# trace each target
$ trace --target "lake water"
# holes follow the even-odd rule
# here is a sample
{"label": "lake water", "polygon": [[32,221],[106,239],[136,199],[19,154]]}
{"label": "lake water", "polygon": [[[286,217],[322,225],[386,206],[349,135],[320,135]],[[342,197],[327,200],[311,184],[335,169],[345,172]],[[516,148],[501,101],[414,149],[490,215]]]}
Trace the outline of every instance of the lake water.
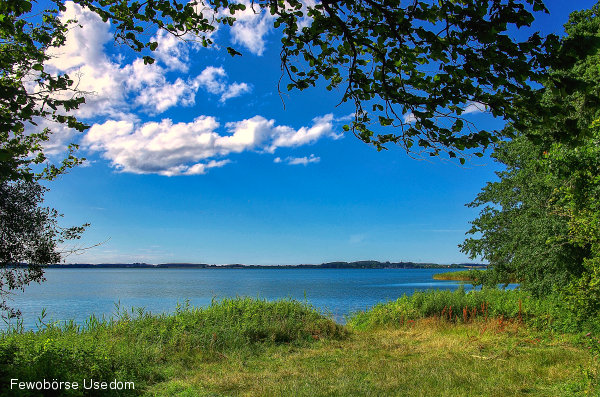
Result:
{"label": "lake water", "polygon": [[92,314],[109,317],[114,313],[116,302],[123,308],[142,307],[153,313],[173,311],[178,303],[188,300],[193,306],[206,306],[215,298],[242,296],[257,297],[270,300],[284,298],[305,299],[319,309],[331,315],[341,323],[350,312],[367,309],[378,303],[396,299],[404,294],[412,294],[415,290],[436,289],[457,289],[461,284],[456,282],[432,280],[433,274],[452,270],[440,269],[47,269],[45,282],[28,286],[22,294],[14,295],[12,305],[21,309],[25,328],[34,328],[38,317],[45,307],[47,314],[46,320],[64,321],[72,318],[80,324]]}

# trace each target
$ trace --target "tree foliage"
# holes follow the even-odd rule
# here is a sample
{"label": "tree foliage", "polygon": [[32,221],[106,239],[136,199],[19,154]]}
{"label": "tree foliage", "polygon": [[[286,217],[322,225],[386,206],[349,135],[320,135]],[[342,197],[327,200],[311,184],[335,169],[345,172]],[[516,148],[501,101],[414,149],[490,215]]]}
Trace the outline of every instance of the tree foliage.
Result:
{"label": "tree foliage", "polygon": [[[556,37],[541,38],[536,32],[523,41],[514,40],[509,33],[511,29],[529,26],[534,21],[533,11],[547,11],[541,0],[513,1],[400,1],[362,0],[358,1],[324,1],[307,11],[312,23],[300,29],[298,20],[302,15],[270,5],[271,12],[278,16],[276,24],[283,25],[282,66],[290,80],[289,89],[303,89],[323,78],[328,82],[327,89],[341,88],[343,92],[342,102],[352,101],[356,108],[355,119],[351,127],[360,139],[381,148],[388,142],[398,143],[408,150],[418,148],[436,156],[443,149],[452,157],[466,149],[484,148],[501,137],[500,133],[480,130],[462,114],[468,106],[475,106],[514,122],[518,121],[514,112],[515,102],[530,101],[536,94],[530,85],[532,81],[538,81],[545,71],[546,55],[556,43]],[[297,10],[300,3],[292,3]]]}
{"label": "tree foliage", "polygon": [[[501,144],[494,153],[496,160],[505,165],[506,169],[498,173],[500,181],[488,183],[470,206],[483,208],[469,233],[475,235],[465,241],[461,248],[472,256],[484,256],[492,265],[490,283],[513,276],[522,281],[522,287],[542,295],[558,290],[570,300],[578,313],[588,315],[600,310],[600,116],[600,2],[590,10],[573,13],[565,27],[567,34],[553,60],[553,68],[547,79],[541,103],[545,110],[542,128],[530,108],[522,109],[523,118],[530,129],[530,134]],[[561,136],[570,138],[564,141]]]}
{"label": "tree foliage", "polygon": [[546,295],[567,284],[574,278],[580,277],[583,271],[582,260],[589,255],[589,248],[571,244],[567,238],[569,230],[568,219],[557,212],[551,200],[560,181],[555,175],[549,173],[545,162],[543,149],[535,145],[524,135],[501,145],[494,151],[493,157],[500,163],[506,166],[506,169],[497,173],[500,180],[496,182],[489,182],[468,206],[475,207],[483,207],[478,217],[472,223],[472,227],[469,233],[476,236],[467,239],[460,248],[472,257],[482,257],[491,264],[487,282],[492,285],[512,279],[519,280],[522,287],[539,295]]}
{"label": "tree foliage", "polygon": [[[281,55],[282,77],[287,78],[287,90],[301,90],[317,85],[320,79],[325,80],[327,89],[342,91],[340,102],[354,103],[356,119],[344,129],[353,131],[357,137],[382,149],[389,143],[397,143],[411,153],[427,152],[434,156],[445,150],[450,157],[461,156],[464,150],[485,148],[507,135],[511,136],[512,130],[482,131],[465,116],[465,109],[476,107],[506,119],[518,128],[521,122],[515,109],[521,104],[536,105],[539,93],[531,84],[542,81],[549,65],[548,54],[554,52],[558,42],[556,36],[542,37],[534,32],[521,41],[514,38],[515,30],[531,26],[536,12],[547,12],[542,0],[463,0],[459,1],[443,0],[326,0],[311,6],[299,0],[261,0],[249,4],[256,13],[267,12],[273,16],[274,25],[281,34]],[[246,9],[248,3],[217,0],[182,2],[176,0],[132,1],[110,0],[73,0],[114,24],[116,40],[143,54],[145,62],[153,63],[152,53],[159,43],[147,39],[148,29],[162,29],[181,39],[199,41],[204,47],[214,44],[211,35],[220,24],[231,25],[236,24],[236,12]],[[45,47],[59,45],[64,38],[64,26],[57,20],[55,10],[47,10],[48,21],[44,31],[53,34],[32,40],[38,58],[43,60]],[[76,107],[84,99],[78,95],[78,102],[54,103],[67,109]],[[27,0],[19,0],[20,8],[14,13],[18,17],[31,3]],[[68,75],[59,77],[63,89],[70,87]],[[227,47],[228,54],[239,55],[238,49]],[[75,118],[61,120],[76,124]]]}
{"label": "tree foliage", "polygon": [[60,244],[67,240],[78,239],[86,225],[80,227],[62,228],[58,225],[59,214],[55,210],[42,206],[43,194],[46,189],[35,181],[20,181],[16,182],[0,181],[0,310],[4,312],[3,316],[10,316],[20,315],[19,311],[12,308],[8,305],[8,299],[14,290],[21,290],[31,282],[39,282],[44,280],[42,265],[60,262],[61,257]]}
{"label": "tree foliage", "polygon": [[79,238],[85,226],[68,228],[58,227],[59,214],[55,210],[42,206],[44,189],[38,180],[50,180],[81,161],[74,156],[75,145],[70,146],[66,158],[58,165],[48,164],[43,145],[50,138],[51,130],[36,127],[39,123],[48,120],[82,131],[87,127],[69,113],[85,101],[83,97],[74,90],[74,81],[67,75],[52,75],[45,70],[44,63],[49,59],[48,50],[63,45],[68,24],[61,23],[58,17],[58,10],[62,7],[60,0],[56,2],[57,9],[48,9],[40,14],[33,10],[31,1],[21,0],[0,2],[0,310],[8,317],[21,314],[9,306],[8,299],[13,291],[22,289],[31,282],[43,281],[42,266],[58,262],[61,257],[60,245],[65,241]]}
{"label": "tree foliage", "polygon": [[[32,2],[27,0],[16,0],[7,2],[0,2],[0,180],[30,180],[42,178],[51,179],[69,167],[75,165],[78,161],[73,155],[74,146],[70,147],[69,153],[60,166],[50,165],[41,172],[34,172],[32,166],[46,162],[47,158],[43,150],[43,143],[48,141],[51,130],[34,128],[40,120],[47,119],[81,131],[85,130],[85,125],[68,113],[84,102],[84,97],[74,92],[74,82],[65,74],[56,76],[45,71],[44,62],[49,59],[48,48],[59,47],[64,44],[67,25],[60,22],[57,15],[58,9],[47,9],[40,15],[35,15],[32,9]],[[34,127],[32,131],[26,131],[27,123]],[[57,7],[62,8],[61,4],[57,0]]]}

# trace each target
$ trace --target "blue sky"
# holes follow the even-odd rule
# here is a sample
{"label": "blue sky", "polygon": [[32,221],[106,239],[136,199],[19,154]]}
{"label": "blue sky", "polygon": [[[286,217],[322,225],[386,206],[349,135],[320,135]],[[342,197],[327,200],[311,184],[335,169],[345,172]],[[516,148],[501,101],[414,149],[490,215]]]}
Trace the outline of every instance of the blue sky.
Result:
{"label": "blue sky", "polygon": [[[478,210],[464,207],[488,180],[492,180],[497,166],[486,157],[461,166],[449,161],[412,159],[398,146],[380,153],[341,129],[354,107],[346,104],[337,106],[342,92],[328,92],[322,87],[284,94],[285,109],[276,88],[280,73],[278,33],[269,28],[271,20],[265,15],[243,14],[234,30],[218,29],[213,38],[222,47],[233,45],[245,54],[231,59],[223,50],[199,48],[158,35],[159,47],[154,65],[145,67],[136,54],[112,43],[110,27],[88,12],[68,2],[65,18],[77,18],[84,27],[71,29],[66,46],[56,51],[48,66],[78,77],[81,89],[92,93],[77,114],[93,127],[83,135],[58,127],[47,149],[58,158],[66,143],[77,142],[81,147],[79,154],[89,160],[86,166],[76,168],[49,185],[46,203],[64,213],[64,225],[92,223],[76,247],[98,246],[67,257],[69,263],[141,262],[156,263],[172,262],[274,264],[317,263],[336,260],[377,260],[451,263],[469,261],[457,248]],[[534,28],[545,33],[560,33],[570,11],[592,7],[594,1],[563,2],[547,1],[551,16],[540,15]],[[468,116],[484,129],[499,128],[501,122],[476,111]]]}

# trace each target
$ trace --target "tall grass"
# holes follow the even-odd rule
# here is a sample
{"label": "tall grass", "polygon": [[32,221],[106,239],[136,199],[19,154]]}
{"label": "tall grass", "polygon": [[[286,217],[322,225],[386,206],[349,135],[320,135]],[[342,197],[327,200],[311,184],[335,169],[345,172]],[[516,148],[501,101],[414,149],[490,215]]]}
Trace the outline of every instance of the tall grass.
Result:
{"label": "tall grass", "polygon": [[434,280],[445,280],[458,281],[471,282],[481,280],[483,274],[483,270],[474,269],[469,270],[455,271],[441,273],[437,273],[432,276]]}
{"label": "tall grass", "polygon": [[519,321],[543,329],[548,329],[564,332],[600,331],[600,319],[589,319],[584,322],[579,321],[575,316],[558,297],[535,298],[529,294],[520,290],[503,290],[486,288],[467,292],[462,287],[454,291],[445,290],[417,292],[410,296],[404,295],[397,300],[379,304],[367,311],[354,313],[348,319],[348,325],[356,329],[371,329],[375,328],[402,325],[420,318],[436,317],[453,322],[470,322],[482,318],[496,318]]}
{"label": "tall grass", "polygon": [[[207,308],[195,308],[186,304],[178,306],[174,313],[155,315],[139,310],[126,311],[120,310],[116,319],[106,320],[91,316],[83,326],[71,322],[61,326],[50,324],[36,331],[10,330],[0,335],[0,384],[9,386],[11,377],[26,381],[54,379],[81,383],[83,379],[110,381],[114,379],[133,382],[139,390],[166,377],[165,370],[171,364],[193,366],[232,354],[243,355],[253,354],[268,346],[285,343],[301,346],[321,338],[344,338],[346,330],[321,314],[310,305],[292,300],[269,301],[246,298],[216,300]],[[120,395],[137,392],[120,390],[113,393]],[[0,395],[13,395],[14,391],[3,390]],[[72,395],[79,395],[77,391],[71,390]],[[103,395],[112,393],[103,389]]]}

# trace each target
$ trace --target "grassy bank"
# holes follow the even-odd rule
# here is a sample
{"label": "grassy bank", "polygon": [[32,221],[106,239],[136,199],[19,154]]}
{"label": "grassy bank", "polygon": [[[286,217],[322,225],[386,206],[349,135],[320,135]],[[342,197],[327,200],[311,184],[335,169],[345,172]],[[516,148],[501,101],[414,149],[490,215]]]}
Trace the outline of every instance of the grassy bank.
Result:
{"label": "grassy bank", "polygon": [[[434,274],[432,277],[437,280],[452,281],[460,281],[468,283],[475,283],[480,284],[484,279],[486,275],[486,270],[473,269],[469,270],[465,270],[448,272]],[[511,278],[506,282],[511,283],[519,283],[520,281],[515,278]],[[501,281],[504,282],[505,280]]]}
{"label": "grassy bank", "polygon": [[438,273],[433,275],[433,279],[438,280],[453,281],[457,281],[472,282],[476,280],[482,271],[480,270],[463,270],[461,271],[454,271],[450,272]]}
{"label": "grassy bank", "polygon": [[[22,380],[53,379],[81,382],[85,379],[135,381],[135,390],[112,391],[114,395],[206,396],[253,395],[277,396],[282,395],[429,395],[433,396],[476,395],[577,395],[586,391],[595,392],[598,366],[594,355],[598,342],[575,332],[555,332],[579,325],[560,317],[562,313],[521,294],[485,291],[479,296],[458,291],[422,293],[383,304],[349,318],[347,327],[337,324],[304,303],[286,300],[273,302],[241,298],[216,302],[208,308],[179,307],[173,314],[154,316],[143,312],[123,313],[114,321],[91,320],[85,325],[47,326],[35,332],[10,332],[0,336],[0,395],[16,395],[6,387],[12,377]],[[71,395],[108,395],[111,391],[70,390]]]}

